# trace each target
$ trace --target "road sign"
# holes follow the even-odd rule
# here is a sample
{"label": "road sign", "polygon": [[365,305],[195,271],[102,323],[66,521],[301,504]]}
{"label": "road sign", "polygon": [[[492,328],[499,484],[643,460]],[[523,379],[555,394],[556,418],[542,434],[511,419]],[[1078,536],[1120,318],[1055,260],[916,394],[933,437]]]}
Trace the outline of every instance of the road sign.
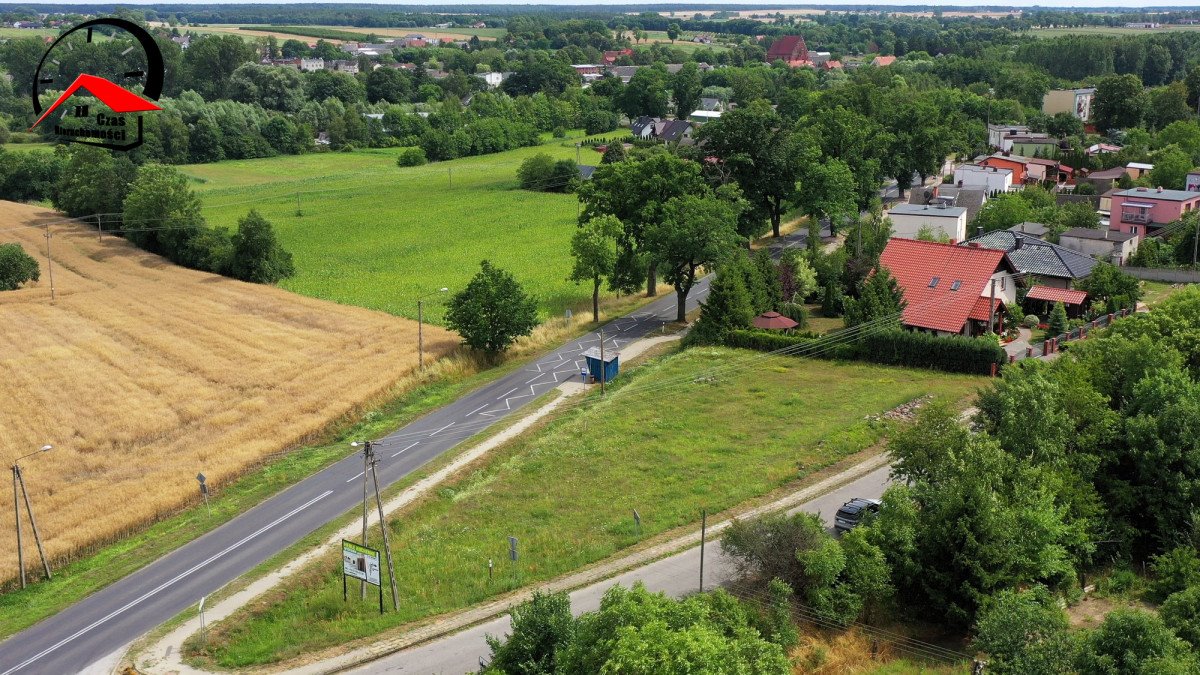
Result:
{"label": "road sign", "polygon": [[343,539],[343,571],[344,575],[364,581],[377,586],[381,586],[380,567],[380,554],[378,550],[363,546]]}

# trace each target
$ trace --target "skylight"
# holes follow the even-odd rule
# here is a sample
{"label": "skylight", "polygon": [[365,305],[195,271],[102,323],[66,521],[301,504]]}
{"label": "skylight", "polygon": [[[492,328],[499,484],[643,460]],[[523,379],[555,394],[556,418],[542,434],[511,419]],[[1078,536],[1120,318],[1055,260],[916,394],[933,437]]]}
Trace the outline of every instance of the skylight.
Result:
{"label": "skylight", "polygon": [[953,291],[958,291],[961,286],[962,282],[961,280],[957,280],[953,282],[950,290]]}
{"label": "skylight", "polygon": [[928,287],[931,288],[936,288],[940,280],[940,277],[934,276],[929,283]]}

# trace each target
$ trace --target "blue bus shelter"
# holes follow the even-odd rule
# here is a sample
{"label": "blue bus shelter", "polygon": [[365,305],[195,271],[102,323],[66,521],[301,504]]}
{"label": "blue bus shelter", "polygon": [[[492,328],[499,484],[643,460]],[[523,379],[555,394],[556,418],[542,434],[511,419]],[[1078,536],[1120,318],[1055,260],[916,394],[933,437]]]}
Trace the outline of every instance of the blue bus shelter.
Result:
{"label": "blue bus shelter", "polygon": [[603,366],[601,359],[601,353],[599,347],[593,347],[583,352],[587,365],[589,374],[594,381],[599,382],[603,372],[603,382],[612,382],[619,373],[619,352],[614,349],[605,348],[604,353]]}

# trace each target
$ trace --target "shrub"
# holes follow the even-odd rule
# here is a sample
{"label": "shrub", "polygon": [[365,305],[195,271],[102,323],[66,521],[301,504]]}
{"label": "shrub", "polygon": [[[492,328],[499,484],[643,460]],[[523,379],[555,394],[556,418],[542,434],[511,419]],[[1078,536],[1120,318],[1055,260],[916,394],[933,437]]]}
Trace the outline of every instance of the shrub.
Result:
{"label": "shrub", "polygon": [[976,625],[976,635],[973,648],[988,654],[990,669],[999,674],[1028,675],[1053,675],[1071,670],[1074,651],[1066,617],[1045,587],[1037,586],[1029,590],[1020,591],[1004,590],[986,600]]}
{"label": "shrub", "polygon": [[1026,328],[1033,329],[1037,328],[1040,324],[1040,318],[1033,314],[1028,314],[1023,318],[1022,323]]}
{"label": "shrub", "polygon": [[1194,672],[1195,662],[1186,643],[1176,637],[1158,616],[1143,611],[1118,609],[1108,615],[1099,628],[1087,635],[1083,643],[1076,666],[1080,673],[1177,673]]}
{"label": "shrub", "polygon": [[27,254],[19,244],[12,243],[8,244],[0,244],[0,291],[17,289],[21,284],[30,281],[38,281],[40,277],[40,269],[36,260]]}
{"label": "shrub", "polygon": [[725,340],[728,346],[769,352],[791,347],[790,352],[797,355],[808,355],[832,359],[855,359],[896,366],[915,367],[972,374],[989,374],[992,363],[1000,366],[1007,362],[1007,355],[994,338],[990,340],[953,336],[942,337],[896,329],[868,335],[860,340],[841,343],[831,346],[813,337],[776,334],[768,331],[748,330],[733,330]]}
{"label": "shrub", "polygon": [[252,209],[245,217],[239,220],[237,233],[233,237],[232,256],[230,264],[230,274],[236,278],[257,283],[272,283],[291,276],[295,273],[291,254],[278,242],[271,224],[256,211]]}
{"label": "shrub", "polygon": [[561,126],[556,126],[552,131],[552,136],[557,139],[561,139],[566,137],[566,130]]}
{"label": "shrub", "polygon": [[402,150],[397,157],[397,166],[404,167],[420,166],[426,164],[428,160],[423,149],[419,147],[410,147]]}
{"label": "shrub", "polygon": [[1152,594],[1160,601],[1173,594],[1200,583],[1200,559],[1193,548],[1189,546],[1176,548],[1152,558],[1151,568],[1155,578],[1151,585]]}
{"label": "shrub", "polygon": [[1170,595],[1162,605],[1160,609],[1160,614],[1165,624],[1175,632],[1177,636],[1187,641],[1194,646],[1200,645],[1200,586],[1193,586]]}
{"label": "shrub", "polygon": [[549,191],[560,192],[570,190],[578,178],[578,169],[576,163],[569,159],[554,161],[550,155],[545,153],[538,153],[522,162],[518,170],[518,180],[522,189],[537,191]]}
{"label": "shrub", "polygon": [[803,304],[786,302],[780,305],[779,313],[784,316],[797,322],[799,328],[803,328],[807,326],[808,320],[808,310]]}

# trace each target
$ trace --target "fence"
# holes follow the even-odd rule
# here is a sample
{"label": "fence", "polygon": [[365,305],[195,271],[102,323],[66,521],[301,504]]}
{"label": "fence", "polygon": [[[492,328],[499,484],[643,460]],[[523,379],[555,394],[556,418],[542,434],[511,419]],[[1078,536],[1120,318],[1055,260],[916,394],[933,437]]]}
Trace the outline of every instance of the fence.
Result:
{"label": "fence", "polygon": [[1028,358],[1040,358],[1059,352],[1063,343],[1083,339],[1092,331],[1109,326],[1117,320],[1131,315],[1133,311],[1129,309],[1123,309],[1118,312],[1102,315],[1091,321],[1057,336],[1047,336],[1044,342],[1039,345],[1030,345],[1024,353],[1010,354],[1009,359],[1010,363]]}
{"label": "fence", "polygon": [[1121,270],[1137,279],[1175,283],[1200,283],[1200,271],[1165,268],[1153,268],[1124,266]]}

